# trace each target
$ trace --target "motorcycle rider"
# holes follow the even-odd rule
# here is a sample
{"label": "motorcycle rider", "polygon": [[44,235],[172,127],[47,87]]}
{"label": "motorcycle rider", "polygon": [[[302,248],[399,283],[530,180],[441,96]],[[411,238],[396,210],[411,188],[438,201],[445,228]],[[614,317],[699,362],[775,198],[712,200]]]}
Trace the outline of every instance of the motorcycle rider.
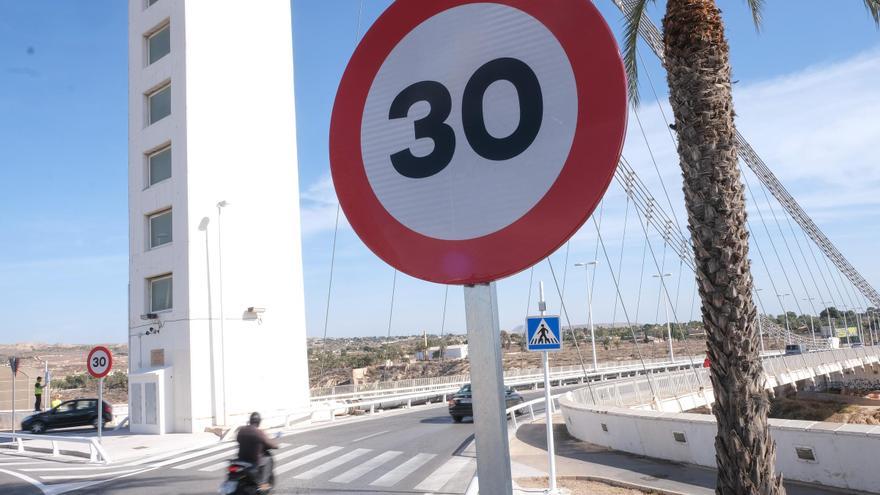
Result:
{"label": "motorcycle rider", "polygon": [[266,454],[269,449],[278,449],[279,445],[276,441],[270,438],[260,429],[261,417],[257,411],[250,415],[248,424],[240,429],[237,435],[237,441],[239,445],[238,459],[253,464],[257,470],[257,481],[261,490],[266,490],[270,488],[269,481],[274,465],[272,457]]}

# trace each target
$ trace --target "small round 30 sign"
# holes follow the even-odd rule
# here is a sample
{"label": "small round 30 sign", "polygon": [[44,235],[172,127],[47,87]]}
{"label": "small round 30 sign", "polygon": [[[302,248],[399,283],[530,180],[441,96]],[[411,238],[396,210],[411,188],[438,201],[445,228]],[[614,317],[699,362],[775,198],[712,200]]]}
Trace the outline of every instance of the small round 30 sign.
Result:
{"label": "small round 30 sign", "polygon": [[612,179],[623,144],[627,113],[625,72],[613,34],[591,2],[584,0],[436,0],[395,2],[382,14],[357,47],[340,83],[332,115],[330,139],[331,172],[341,205],[354,230],[379,257],[403,272],[422,279],[446,284],[471,284],[491,281],[516,273],[547,256],[572,236],[591,214]]}
{"label": "small round 30 sign", "polygon": [[87,367],[89,374],[95,378],[102,378],[108,375],[112,367],[112,355],[109,349],[103,346],[96,346],[89,352],[87,360]]}

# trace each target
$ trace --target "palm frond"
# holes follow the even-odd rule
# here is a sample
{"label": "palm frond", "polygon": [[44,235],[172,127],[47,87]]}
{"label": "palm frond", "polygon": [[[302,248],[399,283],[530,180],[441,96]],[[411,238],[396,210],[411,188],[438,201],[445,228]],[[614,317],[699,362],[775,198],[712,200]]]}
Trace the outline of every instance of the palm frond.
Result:
{"label": "palm frond", "polygon": [[871,15],[876,25],[880,28],[880,0],[864,0],[865,6]]}
{"label": "palm frond", "polygon": [[[647,7],[648,0],[636,0],[625,3],[630,8],[625,17],[624,34],[624,64],[627,77],[629,96],[630,100],[634,106],[638,106],[639,102],[638,79],[638,59],[637,54],[639,30],[640,24]],[[880,0],[865,0],[868,1],[880,1]]]}
{"label": "palm frond", "polygon": [[[764,0],[746,0],[752,14],[753,20],[756,30],[760,31],[762,26],[763,18],[762,16],[764,4]],[[864,0],[867,2],[875,2],[879,0]]]}

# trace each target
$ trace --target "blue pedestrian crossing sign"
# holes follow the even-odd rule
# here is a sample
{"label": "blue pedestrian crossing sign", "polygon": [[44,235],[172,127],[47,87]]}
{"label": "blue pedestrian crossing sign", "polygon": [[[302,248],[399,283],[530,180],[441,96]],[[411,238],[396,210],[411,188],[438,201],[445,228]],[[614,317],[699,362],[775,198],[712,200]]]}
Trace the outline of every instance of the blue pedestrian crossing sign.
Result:
{"label": "blue pedestrian crossing sign", "polygon": [[557,316],[536,316],[527,318],[527,350],[532,351],[554,351],[561,350],[562,344],[562,338],[560,328],[560,318]]}

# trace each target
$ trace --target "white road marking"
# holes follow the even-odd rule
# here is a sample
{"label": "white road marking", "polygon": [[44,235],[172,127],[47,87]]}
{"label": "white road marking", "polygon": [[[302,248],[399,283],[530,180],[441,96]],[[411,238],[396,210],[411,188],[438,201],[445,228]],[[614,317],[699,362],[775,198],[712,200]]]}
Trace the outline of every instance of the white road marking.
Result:
{"label": "white road marking", "polygon": [[389,487],[395,485],[414,472],[420,467],[437,455],[433,454],[423,454],[418,454],[370,484],[372,486],[378,486]]}
{"label": "white road marking", "polygon": [[107,476],[113,476],[132,473],[140,471],[142,469],[129,469],[127,470],[87,474],[79,475],[62,475],[40,476],[41,479],[46,480],[50,480],[85,479],[102,477]]}
{"label": "white road marking", "polygon": [[21,469],[19,470],[23,472],[56,472],[63,471],[61,472],[74,471],[96,471],[101,470],[114,469],[126,466],[103,465],[101,466],[54,467],[29,468]]}
{"label": "white road marking", "polygon": [[[194,452],[194,450],[190,448],[180,449],[174,451],[154,454],[126,463],[119,465],[122,466],[150,465],[158,461],[164,461],[173,458],[179,460],[182,455]],[[199,449],[198,452],[204,454],[227,448],[231,445],[230,443],[220,442],[218,441],[205,448]]]}
{"label": "white road marking", "polygon": [[201,458],[184,464],[172,466],[172,469],[179,470],[183,470],[188,469],[209,463],[211,463],[219,459],[223,459],[230,460],[237,456],[237,446],[235,448],[220,452],[210,456]]}
{"label": "white road marking", "polygon": [[348,483],[357,479],[363,476],[403,453],[399,451],[387,451],[332,479],[329,481],[336,483]]}
{"label": "white road marking", "polygon": [[[310,449],[316,447],[313,445],[303,445],[280,454],[273,456],[276,461],[281,460],[296,454]],[[228,461],[223,461],[200,469],[200,471],[208,472],[215,471],[222,469],[229,465]]]}
{"label": "white road marking", "polygon": [[313,453],[294,460],[275,468],[276,475],[281,475],[291,470],[320,458],[334,453],[342,449],[342,447],[336,446],[332,446]]}
{"label": "white road marking", "polygon": [[357,457],[361,456],[371,451],[371,449],[356,449],[341,456],[321,464],[318,466],[293,477],[297,479],[312,479],[322,474],[346,463]]}
{"label": "white road marking", "polygon": [[230,444],[221,444],[207,449],[203,449],[183,456],[175,456],[164,461],[152,464],[151,462],[149,465],[151,467],[161,467],[187,460],[220,450],[234,448],[236,448]]}
{"label": "white road marking", "polygon": [[354,443],[371,438],[384,434],[389,432],[391,430],[385,430],[387,431],[383,431],[364,436],[351,441],[350,443]]}
{"label": "white road marking", "polygon": [[461,471],[474,460],[472,458],[458,457],[453,457],[436,470],[419,484],[414,489],[418,491],[432,492],[439,491]]}
{"label": "white road marking", "polygon": [[38,489],[45,494],[45,485],[34,479],[26,475],[12,471],[4,469],[0,469],[0,473],[1,473],[16,477],[32,485]]}
{"label": "white road marking", "polygon": [[32,465],[37,464],[40,462],[36,462],[23,460],[21,461],[4,461],[0,462],[0,466],[9,466],[28,465]]}
{"label": "white road marking", "polygon": [[298,453],[306,451],[316,447],[315,445],[306,444],[301,446],[279,454],[273,456],[274,460],[278,462],[294,455]]}

